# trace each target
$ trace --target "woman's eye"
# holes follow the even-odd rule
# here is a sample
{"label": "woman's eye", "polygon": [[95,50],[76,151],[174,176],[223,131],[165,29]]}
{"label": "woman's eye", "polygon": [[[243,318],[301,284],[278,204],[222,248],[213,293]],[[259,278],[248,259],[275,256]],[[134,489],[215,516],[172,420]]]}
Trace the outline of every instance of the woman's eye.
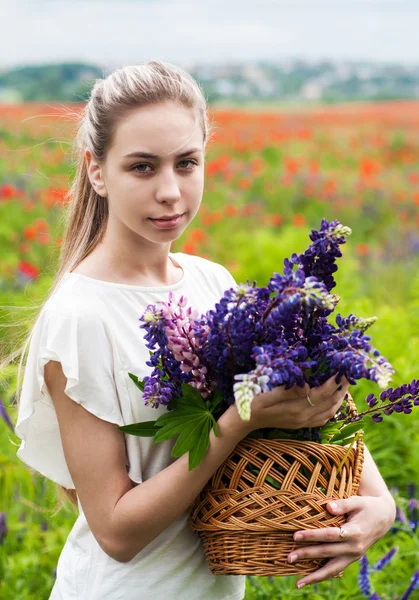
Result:
{"label": "woman's eye", "polygon": [[197,163],[195,161],[189,159],[185,160],[181,161],[182,162],[178,164],[185,163],[191,163],[192,165],[196,165]]}
{"label": "woman's eye", "polygon": [[[149,172],[143,169],[140,169],[140,167],[149,167],[151,166],[145,163],[141,163],[136,165],[133,167],[133,170],[137,170],[137,172],[143,172],[141,173]],[[185,163],[191,163],[192,165],[193,166],[197,165],[196,161],[189,159],[185,160],[183,160],[178,163],[178,165],[181,165]],[[193,167],[180,167],[190,170]]]}
{"label": "woman's eye", "polygon": [[[136,170],[137,169],[140,167],[143,167],[141,166],[145,167],[150,166],[144,163],[136,165],[132,168]],[[139,171],[142,172],[147,172],[145,171]]]}

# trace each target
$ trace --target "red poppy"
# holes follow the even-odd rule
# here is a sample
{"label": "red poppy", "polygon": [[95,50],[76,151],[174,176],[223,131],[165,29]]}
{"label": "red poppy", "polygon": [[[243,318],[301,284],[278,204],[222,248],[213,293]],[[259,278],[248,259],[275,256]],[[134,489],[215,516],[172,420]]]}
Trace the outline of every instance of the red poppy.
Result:
{"label": "red poppy", "polygon": [[39,268],[35,265],[26,261],[21,260],[19,263],[18,267],[18,271],[28,277],[32,278],[38,276],[40,272]]}
{"label": "red poppy", "polygon": [[299,213],[298,213],[293,216],[292,221],[293,225],[297,226],[295,227],[300,227],[305,225],[306,224],[306,220],[303,214]]}

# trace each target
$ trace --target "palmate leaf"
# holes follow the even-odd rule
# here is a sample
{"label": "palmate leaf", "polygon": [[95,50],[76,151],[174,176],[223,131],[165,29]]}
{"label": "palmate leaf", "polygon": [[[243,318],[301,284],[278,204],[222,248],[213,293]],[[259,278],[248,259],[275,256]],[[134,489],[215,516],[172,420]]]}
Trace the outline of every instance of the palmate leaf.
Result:
{"label": "palmate leaf", "polygon": [[223,398],[222,394],[220,392],[216,391],[215,390],[214,396],[211,402],[210,409],[211,412],[214,413],[216,409],[221,402]]}
{"label": "palmate leaf", "polygon": [[148,421],[144,422],[126,425],[118,427],[118,429],[126,433],[133,435],[144,437],[153,437],[158,432],[160,428],[156,425],[156,421]]}
{"label": "palmate leaf", "polygon": [[189,417],[202,414],[205,409],[199,408],[182,406],[179,408],[177,408],[162,415],[156,421],[159,426],[163,426],[167,422],[171,420],[172,418],[180,416]]}
{"label": "palmate leaf", "polygon": [[[182,396],[172,399],[169,403],[170,410],[159,417],[156,421],[129,425],[118,428],[128,433],[140,436],[154,437],[154,442],[157,443],[177,438],[172,451],[172,456],[177,458],[189,451],[189,470],[195,468],[202,460],[209,447],[210,433],[213,428],[216,436],[219,436],[219,429],[213,413],[222,400],[222,395],[216,392],[211,402],[204,400],[197,389],[186,383],[181,384]],[[131,378],[140,389],[142,384],[135,375],[130,374]]]}
{"label": "palmate leaf", "polygon": [[207,408],[204,400],[197,389],[190,385],[191,384],[181,383],[181,389],[183,397],[188,401],[189,405],[197,406],[202,408],[206,410]]}
{"label": "palmate leaf", "polygon": [[200,434],[198,442],[190,449],[189,454],[189,470],[193,469],[200,464],[202,460],[206,453],[209,446],[210,433],[211,429],[211,420],[206,420]]}
{"label": "palmate leaf", "polygon": [[202,416],[196,416],[192,418],[178,417],[173,418],[162,427],[158,431],[155,436],[155,443],[168,440],[174,437],[191,428],[202,421]]}
{"label": "palmate leaf", "polygon": [[193,421],[186,422],[183,429],[180,434],[172,451],[172,457],[180,457],[199,443],[201,435],[204,433],[206,424],[208,420],[207,414],[203,413],[202,417],[191,420]]}

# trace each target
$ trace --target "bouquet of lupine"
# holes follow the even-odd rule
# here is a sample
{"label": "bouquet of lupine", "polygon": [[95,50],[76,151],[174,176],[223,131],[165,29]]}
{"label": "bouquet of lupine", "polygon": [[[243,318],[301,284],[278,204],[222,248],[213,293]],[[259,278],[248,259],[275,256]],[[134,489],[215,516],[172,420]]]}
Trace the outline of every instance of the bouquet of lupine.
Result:
{"label": "bouquet of lupine", "polygon": [[[128,374],[142,392],[145,405],[155,407],[165,404],[169,410],[155,421],[134,424],[120,427],[125,433],[154,437],[155,442],[177,438],[171,456],[178,457],[189,451],[189,469],[196,467],[207,451],[211,429],[218,435],[217,419],[234,402],[242,419],[249,421],[253,397],[279,386],[319,386],[337,372],[337,385],[344,375],[352,386],[362,378],[374,381],[383,389],[387,387],[394,372],[392,366],[370,343],[371,338],[364,333],[376,322],[376,317],[366,318],[336,315],[336,326],[327,319],[334,311],[341,297],[330,292],[336,285],[333,275],[337,270],[336,259],[342,256],[339,246],[345,243],[351,229],[335,220],[329,222],[323,218],[319,232],[313,229],[310,236],[312,242],[304,253],[285,258],[283,274],[275,273],[265,288],[249,282],[227,290],[213,309],[202,315],[187,304],[187,298],[182,296],[177,300],[171,291],[169,301],[149,305],[140,320],[151,356],[147,364],[154,369],[142,382],[133,374]],[[288,438],[344,445],[353,443],[366,418],[370,417],[376,422],[393,413],[410,413],[414,405],[419,405],[419,380],[414,380],[409,384],[383,390],[379,396],[370,393],[366,399],[367,408],[354,417],[346,398],[337,414],[324,426],[312,429],[288,430],[266,428],[252,432],[251,436],[270,439]]]}

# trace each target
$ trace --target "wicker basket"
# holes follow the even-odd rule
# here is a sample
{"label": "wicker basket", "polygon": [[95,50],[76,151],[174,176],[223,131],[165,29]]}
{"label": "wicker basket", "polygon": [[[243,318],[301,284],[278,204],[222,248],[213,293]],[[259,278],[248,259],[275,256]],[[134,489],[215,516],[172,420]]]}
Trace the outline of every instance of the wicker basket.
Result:
{"label": "wicker basket", "polygon": [[[325,505],[332,499],[346,498],[357,493],[362,470],[364,450],[362,435],[349,453],[347,447],[294,440],[272,440],[244,438],[214,474],[195,502],[191,512],[191,525],[200,535],[209,567],[213,574],[261,575],[299,575],[309,573],[324,565],[328,559],[310,559],[291,564],[286,561],[290,551],[309,544],[294,542],[293,537],[294,531],[324,527],[338,527],[345,522],[345,515],[334,516],[329,513]],[[355,405],[350,395],[349,402],[353,414],[357,414]]]}

